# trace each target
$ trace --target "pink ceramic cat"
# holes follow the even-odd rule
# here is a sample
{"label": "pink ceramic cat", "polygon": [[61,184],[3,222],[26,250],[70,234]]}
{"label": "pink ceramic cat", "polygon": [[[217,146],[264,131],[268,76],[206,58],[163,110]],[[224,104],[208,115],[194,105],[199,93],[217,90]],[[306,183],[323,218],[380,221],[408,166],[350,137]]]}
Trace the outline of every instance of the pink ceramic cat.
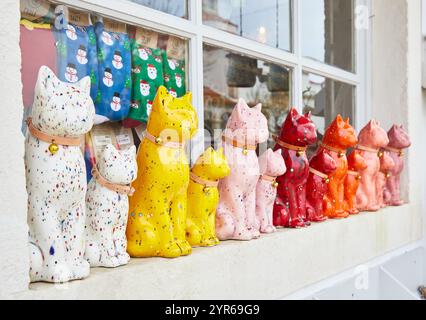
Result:
{"label": "pink ceramic cat", "polygon": [[256,190],[256,229],[263,233],[272,233],[276,231],[276,229],[273,225],[273,207],[277,192],[278,183],[276,182],[276,178],[283,175],[286,171],[285,163],[281,153],[281,149],[274,152],[272,149],[268,149],[259,159],[260,173],[261,175],[257,183]]}
{"label": "pink ceramic cat", "polygon": [[386,133],[375,120],[371,120],[360,132],[358,138],[358,144],[357,148],[364,159],[367,165],[365,169],[360,171],[361,179],[356,197],[357,207],[359,211],[376,211],[380,209],[380,206],[377,202],[377,180],[380,167],[380,159],[381,153],[380,149],[386,146],[389,142],[389,140]]}
{"label": "pink ceramic cat", "polygon": [[223,134],[223,143],[224,153],[231,170],[231,172],[229,176],[220,181],[218,188],[220,193],[220,199],[217,211],[216,224],[216,234],[220,240],[249,240],[260,237],[259,231],[255,229],[256,213],[256,186],[260,175],[258,159],[256,152],[257,144],[267,141],[269,135],[266,117],[262,114],[260,103],[251,109],[242,98],[240,99],[234,109],[228,121],[227,126]]}
{"label": "pink ceramic cat", "polygon": [[403,204],[403,202],[400,198],[400,176],[404,168],[403,149],[410,147],[411,145],[410,139],[407,133],[404,129],[402,125],[400,126],[395,125],[389,130],[388,134],[389,142],[388,146],[384,148],[386,154],[388,154],[393,160],[395,165],[389,172],[390,176],[386,182],[384,193],[384,200],[386,205],[394,206],[398,206]]}
{"label": "pink ceramic cat", "polygon": [[380,169],[377,177],[376,192],[377,200],[377,204],[382,208],[386,207],[386,204],[384,202],[384,197],[383,197],[385,185],[386,185],[386,180],[391,176],[390,172],[391,172],[395,165],[395,163],[392,158],[386,151],[380,159]]}

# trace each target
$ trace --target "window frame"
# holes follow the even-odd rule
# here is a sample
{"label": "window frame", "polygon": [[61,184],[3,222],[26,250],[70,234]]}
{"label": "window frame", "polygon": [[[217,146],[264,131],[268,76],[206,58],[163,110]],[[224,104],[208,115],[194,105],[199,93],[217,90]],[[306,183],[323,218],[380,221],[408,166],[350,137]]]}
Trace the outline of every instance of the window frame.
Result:
{"label": "window frame", "polygon": [[[347,71],[303,56],[301,48],[301,16],[299,0],[292,0],[290,8],[291,24],[290,29],[293,33],[290,35],[292,52],[276,48],[202,24],[202,0],[188,0],[188,18],[181,18],[135,3],[125,0],[55,0],[56,3],[72,6],[79,9],[92,11],[114,19],[138,26],[149,28],[157,31],[185,38],[188,40],[188,70],[189,88],[193,93],[193,104],[198,114],[199,122],[199,131],[191,143],[191,154],[195,159],[204,149],[203,55],[203,43],[220,47],[292,68],[292,81],[291,102],[300,112],[303,105],[302,84],[303,72],[309,72],[355,86],[355,95],[354,118],[352,122],[357,130],[368,121],[371,111],[371,87],[369,83],[371,79],[370,67],[371,37],[371,27],[364,29],[354,29],[354,72]],[[361,5],[368,9],[367,13],[371,11],[371,0],[355,0],[354,8]],[[354,9],[354,19],[356,19],[356,13]]]}

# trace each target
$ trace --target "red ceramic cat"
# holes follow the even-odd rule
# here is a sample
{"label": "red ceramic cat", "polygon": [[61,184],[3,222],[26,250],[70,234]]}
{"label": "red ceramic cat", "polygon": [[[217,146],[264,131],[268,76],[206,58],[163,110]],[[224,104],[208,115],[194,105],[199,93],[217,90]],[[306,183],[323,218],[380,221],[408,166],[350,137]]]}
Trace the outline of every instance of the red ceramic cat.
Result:
{"label": "red ceramic cat", "polygon": [[377,176],[376,189],[377,204],[382,208],[386,207],[386,204],[384,202],[384,196],[383,198],[386,181],[391,175],[390,171],[391,172],[395,165],[395,163],[392,158],[388,153],[384,152],[382,157],[380,157],[380,168]]}
{"label": "red ceramic cat", "polygon": [[295,108],[292,108],[283,124],[280,136],[276,138],[276,143],[275,150],[281,149],[282,153],[287,169],[286,173],[282,176],[276,179],[279,184],[277,192],[277,198],[274,205],[274,209],[273,218],[275,226],[295,228],[305,227],[308,223],[306,219],[306,184],[309,174],[309,163],[306,154],[307,146],[316,142],[316,129],[315,125],[310,118],[310,113],[304,116],[299,114]]}
{"label": "red ceramic cat", "polygon": [[356,206],[356,194],[360,183],[361,177],[360,171],[365,169],[367,165],[366,161],[364,159],[358,150],[355,150],[347,157],[348,161],[348,170],[347,175],[345,179],[344,186],[345,210],[346,211],[353,215],[360,213]]}
{"label": "red ceramic cat", "polygon": [[348,166],[346,154],[347,149],[354,147],[357,142],[357,138],[355,130],[349,123],[349,117],[345,122],[339,114],[325,132],[323,141],[318,150],[318,152],[324,151],[323,150],[333,158],[336,163],[336,171],[329,176],[328,190],[324,198],[324,213],[329,218],[345,218],[349,216],[349,212],[344,209],[344,183],[348,170]]}
{"label": "red ceramic cat", "polygon": [[306,213],[308,221],[315,222],[321,222],[326,220],[328,218],[324,215],[323,206],[323,200],[328,188],[327,185],[329,182],[329,175],[333,173],[336,169],[336,163],[332,157],[323,150],[312,157],[309,163],[310,167],[310,171],[307,183],[307,206]]}
{"label": "red ceramic cat", "polygon": [[410,138],[407,133],[404,129],[402,125],[400,126],[395,125],[388,131],[389,144],[384,148],[385,152],[393,159],[395,165],[389,172],[390,175],[386,182],[384,194],[384,198],[385,204],[393,206],[398,206],[403,204],[403,202],[400,198],[400,176],[402,171],[404,167],[403,150],[411,146]]}
{"label": "red ceramic cat", "polygon": [[361,211],[376,211],[380,209],[380,204],[377,203],[377,180],[380,169],[380,157],[384,154],[379,150],[388,145],[389,141],[386,133],[375,120],[371,120],[360,132],[358,138],[359,140],[357,148],[362,156],[363,156],[367,164],[366,168],[360,172],[362,178],[356,196],[357,208]]}

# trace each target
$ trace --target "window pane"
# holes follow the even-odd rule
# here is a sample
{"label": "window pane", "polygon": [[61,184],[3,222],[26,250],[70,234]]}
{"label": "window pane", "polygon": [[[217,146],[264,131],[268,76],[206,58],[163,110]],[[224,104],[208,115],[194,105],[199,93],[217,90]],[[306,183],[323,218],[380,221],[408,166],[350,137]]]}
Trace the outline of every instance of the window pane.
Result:
{"label": "window pane", "polygon": [[290,16],[291,8],[290,4],[292,0],[265,0],[261,1],[255,0],[203,0],[203,20],[205,24],[269,45],[289,51],[291,50],[291,21]]}
{"label": "window pane", "polygon": [[262,111],[267,118],[271,135],[268,145],[273,147],[272,134],[278,134],[281,126],[289,109],[290,98],[291,71],[286,67],[235,53],[225,49],[212,46],[204,45],[204,114],[206,134],[205,143],[206,147],[216,144],[220,141],[221,130],[225,128],[228,118],[239,98],[244,98],[251,107],[258,103],[262,103]]}
{"label": "window pane", "polygon": [[354,71],[354,39],[353,14],[354,0],[300,0],[301,10],[301,32],[302,54],[307,57],[350,71]]}
{"label": "window pane", "polygon": [[187,12],[187,0],[132,0],[127,0],[139,4],[170,14],[174,15],[178,17],[186,18],[188,17]]}
{"label": "window pane", "polygon": [[[326,128],[334,119],[339,113],[346,119],[348,116],[351,120],[351,124],[353,124],[354,115],[355,93],[355,87],[352,85],[340,82],[311,73],[303,72],[303,113],[312,112],[312,119],[317,127],[318,141],[321,141]],[[317,146],[313,146],[312,149],[315,150]]]}

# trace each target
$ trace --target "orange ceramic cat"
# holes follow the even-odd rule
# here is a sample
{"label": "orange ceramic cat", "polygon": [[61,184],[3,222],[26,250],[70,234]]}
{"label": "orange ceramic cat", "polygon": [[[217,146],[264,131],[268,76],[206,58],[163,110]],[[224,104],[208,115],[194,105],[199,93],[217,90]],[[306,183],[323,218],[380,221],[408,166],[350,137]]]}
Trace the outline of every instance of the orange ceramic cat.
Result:
{"label": "orange ceramic cat", "polygon": [[345,218],[349,216],[349,212],[344,209],[344,183],[348,170],[348,166],[346,154],[346,150],[353,147],[357,144],[357,138],[355,130],[349,123],[349,117],[345,122],[339,114],[327,129],[324,135],[323,141],[319,148],[318,153],[325,149],[325,151],[333,158],[336,163],[337,167],[336,171],[329,176],[328,190],[324,198],[324,212],[327,217],[332,218]]}
{"label": "orange ceramic cat", "polygon": [[356,195],[360,182],[361,178],[360,171],[366,168],[367,165],[364,158],[363,158],[358,150],[354,150],[348,157],[348,171],[347,175],[345,179],[344,191],[345,201],[345,211],[347,211],[351,214],[358,214],[359,212],[356,206]]}

